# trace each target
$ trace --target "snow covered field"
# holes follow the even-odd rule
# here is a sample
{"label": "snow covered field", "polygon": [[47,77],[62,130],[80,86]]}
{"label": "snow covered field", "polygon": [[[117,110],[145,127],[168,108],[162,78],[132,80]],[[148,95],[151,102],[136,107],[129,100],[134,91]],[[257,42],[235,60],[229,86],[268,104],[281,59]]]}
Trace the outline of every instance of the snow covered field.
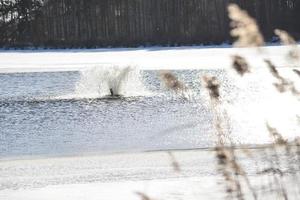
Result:
{"label": "snow covered field", "polygon": [[[187,200],[212,199],[220,200],[225,199],[226,195],[224,182],[222,176],[217,170],[215,152],[210,150],[186,150],[182,151],[173,151],[171,157],[167,151],[131,153],[126,153],[106,155],[93,155],[66,157],[38,158],[15,160],[0,160],[0,199],[7,200],[121,200],[142,200],[138,193],[144,194],[155,200],[163,200],[167,199],[176,200]],[[244,150],[236,150],[240,158],[240,163],[246,171],[252,185],[256,191],[259,199],[278,199],[277,193],[271,190],[262,189],[268,184],[269,177],[257,176],[256,171],[267,165],[268,161],[260,149],[249,150],[257,162],[254,166],[253,160],[241,153]],[[293,183],[293,177],[286,177],[287,194],[295,194],[297,188]],[[253,199],[250,192],[246,189],[242,188],[246,199]],[[180,171],[175,170],[172,164],[174,160],[180,165]],[[289,195],[289,199],[297,199],[297,195],[293,196]],[[290,163],[297,162],[291,160]]]}
{"label": "snow covered field", "polygon": [[126,66],[130,65],[138,67],[142,69],[199,69],[226,68],[231,67],[231,56],[237,54],[244,56],[253,67],[260,67],[265,65],[263,61],[266,58],[271,59],[277,67],[290,66],[292,65],[287,61],[285,55],[291,47],[279,46],[272,46],[261,48],[259,51],[255,48],[242,48],[216,47],[208,48],[194,46],[196,47],[160,47],[138,48],[101,49],[87,50],[49,50],[33,51],[29,50],[17,51],[0,51],[0,72],[15,72],[38,71],[56,71],[77,70],[89,67],[108,65]]}
{"label": "snow covered field", "polygon": [[[180,163],[181,171],[180,173],[175,172],[171,165],[172,161],[166,152],[140,153],[128,153],[97,156],[71,157],[25,160],[11,160],[1,161],[0,168],[0,199],[11,200],[42,200],[65,199],[79,200],[82,199],[90,200],[103,199],[113,200],[122,199],[140,199],[135,192],[142,192],[156,199],[197,199],[200,197],[216,197],[216,191],[221,188],[217,186],[216,178],[218,178],[215,173],[213,152],[209,151],[183,151],[174,153],[176,160]],[[207,190],[214,188],[214,191],[208,193]]]}

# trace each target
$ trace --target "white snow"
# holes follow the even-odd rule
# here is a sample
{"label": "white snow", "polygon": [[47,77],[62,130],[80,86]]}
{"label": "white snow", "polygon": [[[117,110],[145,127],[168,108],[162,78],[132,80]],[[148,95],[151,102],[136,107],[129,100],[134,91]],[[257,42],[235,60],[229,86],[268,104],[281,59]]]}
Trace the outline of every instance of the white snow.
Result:
{"label": "white snow", "polygon": [[137,153],[129,153],[105,155],[93,155],[39,159],[17,160],[0,160],[0,199],[11,200],[50,200],[59,199],[66,200],[70,199],[75,200],[117,200],[122,199],[124,200],[131,199],[135,200],[142,199],[135,193],[139,192],[144,193],[154,199],[187,199],[192,200],[209,198],[214,199],[222,197],[223,193],[223,186],[216,184],[221,177],[215,174],[214,155],[213,151],[179,151],[173,153],[181,168],[181,172],[175,172],[171,164],[171,160],[167,152]]}
{"label": "white snow", "polygon": [[156,200],[161,199],[186,199],[190,200],[203,199],[222,199],[220,193],[208,192],[212,188],[217,187],[216,181],[210,177],[203,177],[201,178],[193,179],[185,178],[173,180],[158,180],[136,181],[128,181],[109,183],[72,184],[68,185],[64,185],[48,186],[43,188],[23,189],[14,191],[12,190],[7,190],[0,193],[0,198],[7,200],[67,200],[69,199],[76,200],[139,200],[143,199],[136,193],[140,192]]}
{"label": "white snow", "polygon": [[37,51],[33,50],[13,51],[0,51],[0,72],[16,72],[39,71],[55,71],[78,70],[89,67],[108,65],[126,66],[130,65],[145,69],[151,69],[155,70],[160,69],[196,69],[203,68],[207,69],[216,68],[227,68],[231,66],[232,61],[230,56],[237,54],[244,56],[251,65],[256,67],[265,66],[263,61],[266,57],[270,59],[278,66],[291,66],[291,63],[286,59],[286,55],[291,47],[287,46],[272,46],[264,47],[259,50],[256,48],[239,48],[217,47],[206,48],[199,46],[191,47],[160,47],[138,48],[121,48],[84,50],[43,50]]}
{"label": "white snow", "polygon": [[[174,151],[173,155],[179,164],[181,171],[175,172],[172,166],[172,161],[166,152],[122,153],[124,154],[98,155],[91,155],[68,157],[30,159],[26,160],[0,160],[0,199],[7,200],[121,200],[142,200],[137,194],[139,192],[145,194],[154,200],[178,199],[189,200],[202,200],[211,199],[218,200],[225,199],[225,190],[224,181],[222,175],[217,172],[217,162],[214,151],[204,150],[195,150],[191,151]],[[256,171],[266,167],[265,157],[260,150],[253,150],[249,149],[249,151],[254,157],[257,162],[254,166],[252,158],[245,156],[244,150],[237,151],[237,155],[244,155],[239,160],[249,179],[253,187],[260,188],[267,183],[268,177],[257,176]],[[293,196],[297,188],[292,185],[293,177],[286,176],[287,189],[289,193],[289,199],[297,199],[297,195]],[[278,198],[277,193],[273,191],[269,193],[261,191],[262,195],[260,199],[274,199]],[[252,199],[251,194],[245,186],[243,189],[246,199]]]}

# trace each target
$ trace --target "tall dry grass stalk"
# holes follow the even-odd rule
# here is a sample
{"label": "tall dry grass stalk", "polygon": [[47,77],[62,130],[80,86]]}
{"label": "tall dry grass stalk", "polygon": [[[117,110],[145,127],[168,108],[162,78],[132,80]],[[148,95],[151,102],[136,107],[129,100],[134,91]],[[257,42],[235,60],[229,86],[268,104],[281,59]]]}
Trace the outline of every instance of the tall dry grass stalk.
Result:
{"label": "tall dry grass stalk", "polygon": [[218,171],[223,175],[225,182],[226,191],[229,195],[229,197],[238,199],[240,200],[245,199],[245,197],[244,193],[246,188],[243,188],[245,184],[247,188],[251,193],[253,199],[257,199],[259,197],[258,196],[255,190],[251,184],[247,174],[240,164],[239,163],[237,158],[236,155],[234,146],[227,147],[223,146],[219,146],[215,149],[217,154],[216,155],[218,162]]}
{"label": "tall dry grass stalk", "polygon": [[276,128],[273,127],[266,123],[266,126],[270,134],[273,139],[273,144],[269,148],[269,153],[265,153],[266,157],[269,161],[270,165],[258,174],[267,174],[272,176],[272,182],[269,184],[275,186],[278,196],[283,199],[287,200],[294,196],[296,197],[299,193],[291,194],[288,191],[288,186],[286,182],[287,176],[292,176],[291,180],[288,181],[292,182],[298,188],[298,192],[300,192],[300,187],[299,167],[300,157],[298,143],[298,138],[290,142],[283,137]]}
{"label": "tall dry grass stalk", "polygon": [[[300,185],[300,180],[297,172],[297,168],[288,162],[288,159],[298,159],[300,164],[300,157],[298,143],[296,142],[289,142],[278,132],[276,128],[272,127],[267,122],[266,126],[270,134],[274,141],[270,148],[271,152],[266,154],[266,159],[271,160],[270,166],[262,171],[262,174],[267,173],[267,174],[271,173],[273,176],[273,181],[268,185],[271,186],[276,185],[276,192],[279,198],[286,199],[290,199],[285,185],[284,178],[285,173],[281,170],[282,164],[282,156],[278,154],[278,146],[285,149],[283,152],[287,159],[283,160],[293,173],[296,173],[293,179],[295,184]],[[231,35],[238,40],[233,44],[238,47],[258,47],[264,45],[264,40],[255,20],[248,15],[246,11],[241,10],[237,5],[232,4],[228,6],[229,16],[232,21],[231,24],[232,28]],[[299,95],[300,93],[296,88],[294,82],[288,80],[281,75],[270,60],[265,60],[271,74],[278,82],[273,84],[280,93],[289,91],[294,95]],[[231,169],[237,168],[236,173],[241,172],[241,168],[225,164],[231,160],[238,165],[237,161],[233,156],[233,159],[228,159],[229,155],[234,156],[234,149],[231,147],[231,154],[224,152],[224,148],[222,146],[216,151],[218,152],[217,157],[219,161],[223,166],[223,175],[229,184],[235,179],[226,179],[229,173],[227,167]],[[292,46],[288,56],[291,61],[295,60],[299,60],[299,52],[295,40],[286,32],[278,29],[274,31],[278,36],[283,44]],[[232,66],[238,74],[242,76],[246,73],[250,73],[250,67],[243,57],[236,55],[232,57],[233,62]],[[258,197],[255,191],[251,186],[248,178],[246,174],[244,174],[245,179],[254,199]],[[296,69],[292,70],[300,77],[300,71]],[[236,186],[239,195],[243,189]],[[296,146],[296,150],[292,151],[291,146]],[[236,196],[237,199],[241,199],[241,196]]]}
{"label": "tall dry grass stalk", "polygon": [[211,107],[213,114],[213,120],[214,126],[216,130],[217,140],[217,144],[215,149],[216,153],[216,157],[218,162],[218,166],[217,168],[219,172],[224,177],[225,183],[226,191],[230,197],[236,196],[240,200],[244,199],[240,183],[236,178],[235,173],[232,173],[232,165],[233,161],[231,152],[225,147],[226,139],[226,134],[222,124],[223,124],[222,118],[218,111],[218,106],[220,102],[220,84],[216,77],[212,76],[203,76],[202,79],[204,83],[204,86],[207,90],[209,94],[210,98]]}
{"label": "tall dry grass stalk", "polygon": [[[242,166],[236,154],[236,149],[231,141],[230,132],[226,123],[230,120],[221,114],[222,95],[220,90],[221,84],[215,76],[203,76],[202,81],[204,86],[208,92],[213,115],[213,121],[217,137],[217,144],[215,149],[217,162],[217,170],[223,176],[226,192],[230,198],[241,200],[248,199],[249,196],[245,195],[246,190],[251,192],[252,199],[259,199],[259,191],[252,186],[246,170]],[[277,199],[289,199],[290,195],[285,181],[286,177],[292,174],[293,184],[297,186],[300,194],[300,179],[299,175],[300,169],[300,139],[290,142],[283,137],[277,129],[266,123],[266,127],[274,143],[262,149],[264,160],[269,162],[268,166],[256,171],[256,176],[267,176],[268,181],[267,185],[261,186],[276,194]],[[241,9],[236,4],[229,4],[228,9],[232,28],[231,35],[238,40],[233,44],[238,47],[260,47],[265,43],[262,35],[255,20],[249,16],[247,12]],[[269,60],[265,60],[271,75],[278,81],[273,84],[280,93],[288,91],[295,95],[299,95],[299,91],[296,88],[293,82],[288,80],[280,74],[275,65]],[[171,71],[160,71],[160,77],[167,88],[179,94],[187,89],[184,83],[180,82],[176,76]],[[241,77],[247,73],[251,73],[250,66],[244,57],[235,54],[232,58],[232,67]],[[283,44],[292,45],[296,47],[295,42],[285,31],[279,30],[274,31],[280,38]],[[173,154],[168,152],[174,171],[181,171],[180,167]],[[245,155],[256,163],[259,162],[251,154],[249,149]],[[151,200],[148,196],[142,193],[138,193],[142,200]],[[291,59],[298,59],[298,55],[293,52],[289,55]],[[296,69],[292,70],[300,77],[300,71]],[[284,164],[286,170],[282,169]],[[260,199],[264,199],[263,195]]]}
{"label": "tall dry grass stalk", "polygon": [[209,94],[210,100],[211,110],[213,114],[213,120],[214,126],[216,130],[217,140],[217,146],[222,146],[229,142],[230,142],[229,135],[229,129],[226,114],[222,113],[221,104],[220,84],[216,77],[214,76],[210,76],[206,75],[202,77],[202,81],[204,86],[207,90]]}
{"label": "tall dry grass stalk", "polygon": [[239,47],[253,47],[262,46],[265,44],[264,39],[262,35],[256,22],[256,20],[249,16],[249,14],[245,11],[241,9],[238,5],[234,4],[230,4],[228,7],[229,17],[231,20],[230,26],[231,24],[232,29],[230,33],[232,37],[237,38],[236,42],[235,40],[234,46]]}
{"label": "tall dry grass stalk", "polygon": [[219,173],[223,176],[225,183],[226,190],[228,197],[237,199],[241,200],[245,199],[242,184],[245,183],[252,194],[253,199],[257,199],[257,195],[251,184],[249,179],[246,173],[243,169],[239,164],[235,155],[235,151],[234,146],[228,146],[227,143],[231,141],[229,132],[225,129],[229,127],[224,126],[228,119],[224,119],[218,111],[219,104],[221,103],[220,98],[221,97],[220,90],[220,84],[216,77],[212,76],[204,76],[202,79],[207,90],[208,90],[211,102],[214,119],[214,124],[217,134],[218,143],[216,149],[215,147],[217,161],[218,161],[218,168]]}
{"label": "tall dry grass stalk", "polygon": [[[231,18],[231,22],[230,24],[232,29],[230,33],[232,37],[236,38],[236,41],[234,42],[234,46],[239,47],[259,47],[264,45],[265,44],[264,39],[260,31],[255,19],[252,18],[247,12],[247,11],[241,9],[238,5],[234,4],[229,4],[228,9],[228,13],[230,20]],[[247,73],[250,73],[250,67],[245,58],[239,55],[233,55],[232,58],[232,62],[233,62],[232,66],[238,74],[242,76]]]}

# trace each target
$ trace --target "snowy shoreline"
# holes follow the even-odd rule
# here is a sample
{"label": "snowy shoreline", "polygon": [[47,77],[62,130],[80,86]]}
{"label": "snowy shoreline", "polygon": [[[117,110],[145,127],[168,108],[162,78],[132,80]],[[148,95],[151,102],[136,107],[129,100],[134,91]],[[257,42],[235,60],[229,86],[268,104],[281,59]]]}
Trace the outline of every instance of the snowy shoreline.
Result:
{"label": "snowy shoreline", "polygon": [[[2,171],[0,182],[0,198],[8,200],[34,200],[71,199],[75,200],[88,199],[108,199],[112,200],[122,199],[126,200],[133,199],[137,200],[141,199],[137,194],[142,193],[147,195],[154,199],[186,199],[190,200],[203,199],[223,199],[226,197],[225,186],[222,175],[217,170],[217,163],[216,156],[214,151],[193,150],[189,151],[172,151],[173,158],[179,163],[180,169],[179,173],[175,171],[172,165],[172,159],[167,151],[158,152],[128,153],[105,155],[82,156],[55,158],[46,158],[34,160],[22,160],[0,161],[0,171]],[[240,162],[246,171],[248,176],[254,188],[260,188],[264,183],[264,176],[257,176],[256,171],[265,165],[265,157],[264,150],[256,149],[250,151],[257,161],[258,166],[253,166],[253,159],[246,156],[242,149],[236,152]],[[286,184],[291,195],[296,189],[292,184],[292,177],[286,176]],[[274,199],[277,193],[271,192],[260,193],[264,199]],[[251,192],[247,189],[243,191],[246,199],[251,199]],[[298,196],[290,196],[290,199],[296,199]],[[257,192],[263,192],[258,189]]]}
{"label": "snowy shoreline", "polygon": [[[181,173],[174,172],[167,152],[129,153],[106,155],[83,156],[54,158],[46,158],[34,160],[22,160],[0,161],[0,169],[5,177],[0,180],[0,199],[33,199],[37,198],[44,199],[121,199],[139,199],[135,192],[145,192],[150,195],[156,197],[168,195],[174,198],[182,196],[186,197],[190,196],[190,199],[208,195],[203,186],[201,190],[196,189],[205,183],[210,182],[207,189],[213,185],[214,189],[217,185],[215,179],[219,179],[213,171],[214,163],[214,152],[200,151],[175,151],[174,155],[180,164],[182,169]],[[212,196],[216,197],[215,193],[211,193]],[[209,165],[203,165],[206,161]],[[196,196],[192,195],[196,191]],[[198,170],[198,166],[202,166]]]}
{"label": "snowy shoreline", "polygon": [[76,71],[86,69],[91,67],[112,66],[134,66],[144,70],[149,70],[172,69],[176,70],[189,69],[222,69],[231,67],[232,61],[231,56],[237,54],[245,57],[252,67],[261,67],[265,66],[264,59],[270,59],[278,67],[290,67],[295,65],[285,58],[291,47],[287,46],[267,46],[259,49],[255,48],[229,48],[226,46],[213,47],[197,46],[191,46],[189,47],[160,47],[138,48],[95,49],[59,50],[16,50],[0,51],[0,73],[29,72],[42,72],[65,71]]}

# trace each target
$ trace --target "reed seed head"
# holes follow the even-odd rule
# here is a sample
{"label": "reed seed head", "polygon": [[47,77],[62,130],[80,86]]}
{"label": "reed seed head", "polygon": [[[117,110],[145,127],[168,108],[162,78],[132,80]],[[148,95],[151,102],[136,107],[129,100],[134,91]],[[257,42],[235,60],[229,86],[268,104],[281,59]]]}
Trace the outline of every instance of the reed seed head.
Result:
{"label": "reed seed head", "polygon": [[250,68],[246,60],[242,57],[238,55],[234,55],[233,57],[232,55],[233,63],[232,65],[233,67],[239,75],[243,76],[245,73],[249,73],[250,72],[249,68]]}
{"label": "reed seed head", "polygon": [[211,98],[214,99],[219,99],[220,95],[220,90],[219,92],[220,85],[216,77],[212,76],[213,77],[207,76],[203,76],[203,80],[205,84],[205,86],[208,90]]}
{"label": "reed seed head", "polygon": [[173,90],[177,92],[179,91],[183,91],[185,88],[184,84],[178,80],[178,79],[172,72],[168,71],[161,71],[160,73],[160,77],[162,81],[163,81],[167,88]]}
{"label": "reed seed head", "polygon": [[294,69],[293,70],[294,74],[295,72],[300,78],[300,70]]}
{"label": "reed seed head", "polygon": [[296,42],[293,37],[288,34],[289,33],[283,30],[277,29],[275,29],[274,32],[279,38],[282,44],[287,45],[296,44]]}
{"label": "reed seed head", "polygon": [[297,43],[294,38],[290,35],[286,31],[278,29],[275,29],[275,34],[279,37],[282,44],[285,45],[292,45],[292,47],[290,51],[288,53],[288,58],[292,60],[299,60],[300,58],[300,54],[299,50],[296,45]]}
{"label": "reed seed head", "polygon": [[231,20],[231,24],[230,24],[232,28],[231,33],[230,31],[232,37],[237,38],[236,42],[234,44],[235,46],[240,47],[254,47],[263,46],[264,44],[264,39],[262,35],[256,22],[256,20],[249,16],[249,14],[245,11],[241,9],[238,5],[234,4],[230,4],[228,7],[229,17]]}
{"label": "reed seed head", "polygon": [[274,139],[274,143],[278,145],[287,145],[287,140],[284,139],[282,135],[278,132],[278,130],[272,127],[267,123],[266,122],[266,126],[268,130],[268,131],[273,138]]}
{"label": "reed seed head", "polygon": [[[267,65],[269,69],[271,74],[278,80],[278,82],[273,84],[277,90],[281,93],[289,91],[295,96],[299,96],[300,94],[300,90],[299,92],[294,83],[294,82],[288,80],[282,76],[281,76],[273,63],[269,60],[265,60],[265,62]],[[299,75],[299,71],[298,70],[294,70],[295,73]]]}
{"label": "reed seed head", "polygon": [[278,71],[275,66],[271,61],[266,59],[267,60],[264,60],[268,67],[270,72],[274,77],[278,79],[278,78],[282,78],[281,77],[278,72]]}

